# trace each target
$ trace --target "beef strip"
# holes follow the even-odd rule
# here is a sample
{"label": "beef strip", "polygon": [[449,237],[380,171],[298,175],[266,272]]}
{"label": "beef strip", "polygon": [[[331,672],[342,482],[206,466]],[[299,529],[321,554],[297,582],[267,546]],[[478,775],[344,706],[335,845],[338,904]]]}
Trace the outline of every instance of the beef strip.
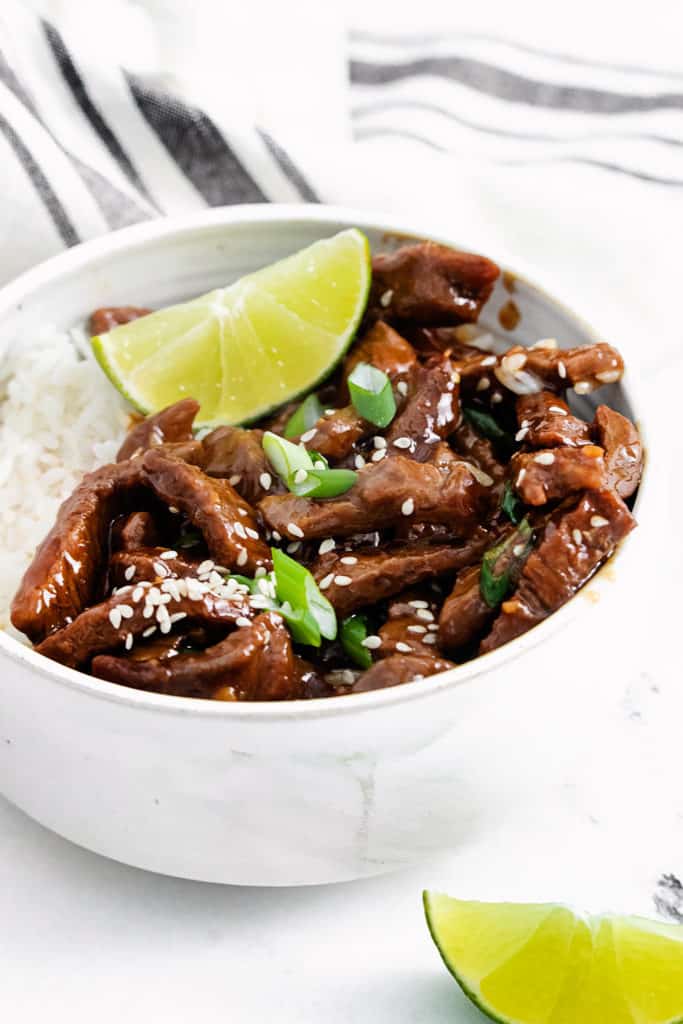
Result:
{"label": "beef strip", "polygon": [[392,596],[421,581],[430,580],[446,573],[454,572],[480,558],[490,541],[488,532],[480,528],[469,540],[457,545],[428,545],[423,543],[391,545],[381,549],[368,551],[357,550],[353,556],[357,562],[350,564],[341,561],[342,553],[332,552],[318,557],[311,569],[325,596],[332,604],[339,616],[345,616],[359,608],[375,604],[382,599]]}
{"label": "beef strip", "polygon": [[400,380],[408,380],[417,367],[417,355],[411,344],[384,321],[378,320],[358,343],[354,345],[345,360],[343,370],[343,382],[340,389],[340,401],[346,404],[349,400],[348,388],[346,383],[350,374],[359,363],[367,363],[386,373],[395,385]]}
{"label": "beef strip", "polygon": [[37,550],[13,600],[11,615],[13,625],[36,643],[73,619],[96,597],[107,558],[110,522],[141,494],[141,469],[139,461],[106,465],[85,477],[73,493],[60,507],[54,526]]}
{"label": "beef strip", "polygon": [[250,504],[255,505],[268,494],[284,493],[285,488],[270,466],[262,447],[263,431],[255,429],[244,429],[232,426],[222,426],[213,431],[202,440],[206,455],[204,471],[209,476],[228,479],[237,492]]}
{"label": "beef strip", "polygon": [[118,588],[131,584],[135,585],[141,581],[155,582],[170,577],[182,578],[197,577],[201,560],[193,559],[176,552],[172,558],[168,558],[169,549],[157,546],[152,546],[129,551],[121,551],[113,554],[110,560],[110,582]]}
{"label": "beef strip", "polygon": [[117,326],[131,322],[152,312],[150,309],[130,306],[120,307],[103,307],[96,310],[91,314],[89,324],[90,335],[96,335],[105,333]]}
{"label": "beef strip", "polygon": [[182,400],[139,422],[130,430],[117,455],[117,461],[124,461],[150,448],[159,446],[167,442],[172,443],[189,442],[193,441],[192,425],[200,407],[198,402],[191,398]]}
{"label": "beef strip", "polygon": [[621,499],[611,491],[589,491],[582,495],[570,510],[559,510],[547,523],[541,541],[526,561],[516,590],[510,599],[505,601],[490,633],[481,644],[480,653],[487,653],[525,632],[562,606],[587,582],[605,558],[611,554],[616,546],[635,526],[635,521]]}
{"label": "beef strip", "polygon": [[[459,392],[459,374],[448,358],[441,358],[418,371],[414,378],[412,390],[404,409],[393,420],[386,434],[390,453],[396,451],[397,441],[399,450],[408,450],[417,461],[425,461],[433,454],[434,445],[445,438],[452,432],[460,417]],[[407,438],[412,442],[408,449],[401,449],[400,444]]]}
{"label": "beef strip", "polygon": [[638,430],[631,421],[608,406],[602,405],[596,410],[593,428],[597,441],[605,451],[605,457],[607,484],[614,489],[621,498],[627,498],[636,490],[642,473],[643,459],[643,451]]}
{"label": "beef strip", "polygon": [[386,621],[379,630],[382,645],[374,652],[378,658],[385,658],[398,653],[420,654],[429,657],[436,656],[438,603],[424,592],[408,591],[400,596],[390,604]]}
{"label": "beef strip", "polygon": [[181,510],[200,531],[213,558],[225,568],[240,570],[251,576],[259,566],[271,568],[270,549],[259,535],[254,511],[237,493],[227,481],[208,477],[199,469],[168,456],[156,449],[150,449],[143,457],[145,478],[162,501]]}
{"label": "beef strip", "polygon": [[269,526],[290,539],[342,536],[383,528],[408,517],[415,522],[423,521],[449,524],[461,537],[471,535],[492,504],[491,488],[477,478],[480,471],[450,454],[450,459],[441,458],[438,464],[416,462],[400,454],[368,465],[359,471],[356,484],[340,498],[324,501],[287,495],[268,497],[261,502],[259,508]]}
{"label": "beef strip", "polygon": [[415,245],[405,246],[393,253],[377,255],[373,260],[372,284],[367,315],[373,319],[383,319],[391,323],[409,321],[426,325],[445,325],[476,321],[493,288],[500,271],[496,264],[484,257],[459,251],[433,242],[421,242]]}
{"label": "beef strip", "polygon": [[454,663],[440,657],[412,654],[395,654],[385,659],[375,662],[372,667],[365,671],[350,688],[349,692],[358,693],[381,689],[420,680],[455,667]]}
{"label": "beef strip", "polygon": [[140,510],[133,513],[115,523],[112,528],[112,549],[131,552],[144,547],[156,547],[159,543],[159,533],[154,519],[150,511]]}
{"label": "beef strip", "polygon": [[507,475],[507,466],[499,460],[493,442],[478,433],[467,418],[463,418],[450,439],[455,450],[489,476],[498,485],[503,483]]}
{"label": "beef strip", "polygon": [[439,644],[445,651],[455,651],[470,644],[480,636],[495,617],[497,611],[490,607],[483,598],[480,591],[480,565],[473,565],[459,573],[452,591],[444,603],[439,619]]}
{"label": "beef strip", "polygon": [[519,428],[516,440],[534,448],[547,448],[559,446],[578,446],[592,443],[591,433],[588,423],[573,416],[566,402],[559,395],[546,391],[542,391],[537,393],[519,396],[516,402],[516,411]]}
{"label": "beef strip", "polygon": [[605,343],[598,343],[569,349],[561,349],[537,345],[530,348],[514,346],[496,360],[494,372],[499,382],[519,395],[536,392],[545,389],[560,391],[572,386],[578,394],[586,394],[604,385],[619,380],[623,374],[624,366],[622,358],[615,348]]}
{"label": "beef strip", "polygon": [[[161,593],[158,588],[153,588],[147,583],[141,583],[136,586],[128,586],[103,602],[89,607],[63,628],[47,637],[36,649],[45,656],[73,668],[85,665],[91,657],[118,647],[123,647],[129,634],[136,637],[161,624],[157,611],[158,605],[152,605],[147,598],[150,593]],[[211,626],[230,626],[242,617],[248,618],[253,614],[246,598],[238,593],[230,598],[218,597],[211,593],[200,594],[195,599],[181,593],[179,600],[171,600],[167,606],[169,616],[179,615],[192,621]],[[139,601],[132,596],[142,590]]]}
{"label": "beef strip", "polygon": [[585,489],[600,489],[605,486],[605,466],[602,449],[592,444],[579,447],[562,447],[529,453],[517,452],[511,460],[510,466],[516,490],[526,505],[539,506]]}
{"label": "beef strip", "polygon": [[288,631],[279,616],[265,612],[250,625],[239,629],[217,644],[197,654],[181,654],[171,659],[137,661],[115,656],[98,656],[93,661],[92,672],[97,677],[139,689],[180,696],[257,701],[297,699],[305,695],[304,675],[309,668],[294,655]]}
{"label": "beef strip", "polygon": [[[320,418],[311,430],[304,433],[306,447],[321,454],[331,462],[340,462],[352,453],[357,442],[376,433],[376,426],[359,415],[352,405],[340,409],[336,409]],[[290,439],[295,443],[300,442],[301,436]]]}

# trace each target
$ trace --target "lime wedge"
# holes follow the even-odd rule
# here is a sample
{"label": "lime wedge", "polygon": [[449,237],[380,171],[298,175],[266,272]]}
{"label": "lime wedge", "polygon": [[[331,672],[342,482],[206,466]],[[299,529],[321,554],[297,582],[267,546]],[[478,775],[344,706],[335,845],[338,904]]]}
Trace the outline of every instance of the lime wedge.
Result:
{"label": "lime wedge", "polygon": [[371,278],[370,247],[364,234],[350,228],[241,279],[191,301],[165,308],[91,339],[99,363],[120,392],[141,412],[149,414],[185,397],[194,397],[201,405],[196,426],[249,422],[308,390],[329,374],[349,346],[365,309]]}
{"label": "lime wedge", "polygon": [[633,917],[578,915],[565,906],[550,904],[498,904],[461,901],[444,895],[426,892],[423,899],[429,930],[446,965],[467,996],[491,1019],[509,1024],[679,1024],[683,1019],[683,927]]}

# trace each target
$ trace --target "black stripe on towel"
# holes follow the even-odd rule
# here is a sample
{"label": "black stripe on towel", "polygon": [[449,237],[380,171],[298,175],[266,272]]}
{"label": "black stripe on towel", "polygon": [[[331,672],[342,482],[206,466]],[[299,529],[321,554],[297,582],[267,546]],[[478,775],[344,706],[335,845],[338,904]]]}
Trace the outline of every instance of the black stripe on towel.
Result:
{"label": "black stripe on towel", "polygon": [[301,171],[280,144],[264,129],[258,128],[258,132],[270,153],[292,185],[296,188],[302,198],[308,202],[319,203],[320,198]]}
{"label": "black stripe on towel", "polygon": [[158,209],[138,171],[116,136],[91,98],[60,34],[54,26],[46,22],[42,22],[43,31],[63,77],[69,87],[76,102],[98,136],[131,184]]}
{"label": "black stripe on towel", "polygon": [[129,73],[127,79],[133,97],[142,114],[176,163],[209,205],[214,206],[242,203],[267,202],[268,198],[240,161],[214,123],[204,112],[158,90]]}
{"label": "black stripe on towel", "polygon": [[398,62],[376,63],[355,60],[351,62],[351,80],[354,84],[377,86],[420,75],[438,76],[508,102],[522,103],[540,107],[600,114],[619,114],[633,112],[645,112],[662,109],[683,109],[683,93],[662,93],[650,95],[631,95],[585,87],[569,86],[534,80],[481,61],[455,56],[435,56]]}
{"label": "black stripe on towel", "polygon": [[4,134],[24,168],[32,183],[40,199],[46,208],[64,244],[68,246],[77,244],[80,240],[79,236],[67,213],[43,172],[28,149],[10,124],[0,115],[0,129]]}

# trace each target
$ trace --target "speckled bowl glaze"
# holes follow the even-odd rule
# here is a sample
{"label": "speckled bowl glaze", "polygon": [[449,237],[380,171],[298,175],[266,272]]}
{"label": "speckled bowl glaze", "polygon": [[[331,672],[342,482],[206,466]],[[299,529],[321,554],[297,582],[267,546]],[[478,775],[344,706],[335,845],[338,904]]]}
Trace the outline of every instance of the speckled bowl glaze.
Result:
{"label": "speckled bowl glaze", "polygon": [[[102,682],[49,661],[0,633],[0,791],[32,818],[83,847],[134,866],[181,877],[247,885],[299,885],[355,879],[396,869],[456,842],[466,827],[467,808],[490,800],[491,773],[514,770],[510,764],[491,767],[492,753],[515,719],[520,660],[534,644],[553,643],[562,657],[562,629],[574,615],[596,616],[595,604],[577,597],[543,624],[499,650],[440,675],[392,689],[331,699],[273,704],[232,704],[153,695]],[[28,272],[0,292],[0,354],[7,339],[21,337],[29,346],[36,327],[49,320],[64,329],[80,322],[96,305],[160,305],[209,290],[352,224],[366,231],[375,251],[422,235],[418,226],[358,211],[321,206],[273,206],[223,208],[184,220],[165,220],[131,228],[77,247]],[[564,347],[600,340],[580,318],[519,274],[514,274],[514,294],[509,293],[511,278],[500,280],[481,322],[511,342],[529,343],[551,335]],[[600,392],[601,399],[643,423],[628,377]],[[607,571],[622,584],[638,532],[621,547]],[[497,313],[512,297],[522,316],[516,329],[503,333]],[[593,593],[615,591],[604,570],[589,584]],[[476,250],[476,240],[445,237],[438,240]],[[636,503],[640,518],[647,478]],[[526,678],[526,690],[547,682]],[[579,401],[590,415],[591,396]]]}

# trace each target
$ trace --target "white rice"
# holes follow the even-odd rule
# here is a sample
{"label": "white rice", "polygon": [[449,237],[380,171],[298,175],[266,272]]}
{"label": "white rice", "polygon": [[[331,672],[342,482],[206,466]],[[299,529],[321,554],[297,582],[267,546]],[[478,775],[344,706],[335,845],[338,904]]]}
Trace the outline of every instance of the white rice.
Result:
{"label": "white rice", "polygon": [[0,358],[0,628],[9,629],[9,605],[34,551],[53,524],[58,507],[72,491],[84,473],[113,460],[127,424],[128,408],[91,355],[89,342],[82,329],[64,333],[52,329],[44,331],[35,339],[18,338]]}

